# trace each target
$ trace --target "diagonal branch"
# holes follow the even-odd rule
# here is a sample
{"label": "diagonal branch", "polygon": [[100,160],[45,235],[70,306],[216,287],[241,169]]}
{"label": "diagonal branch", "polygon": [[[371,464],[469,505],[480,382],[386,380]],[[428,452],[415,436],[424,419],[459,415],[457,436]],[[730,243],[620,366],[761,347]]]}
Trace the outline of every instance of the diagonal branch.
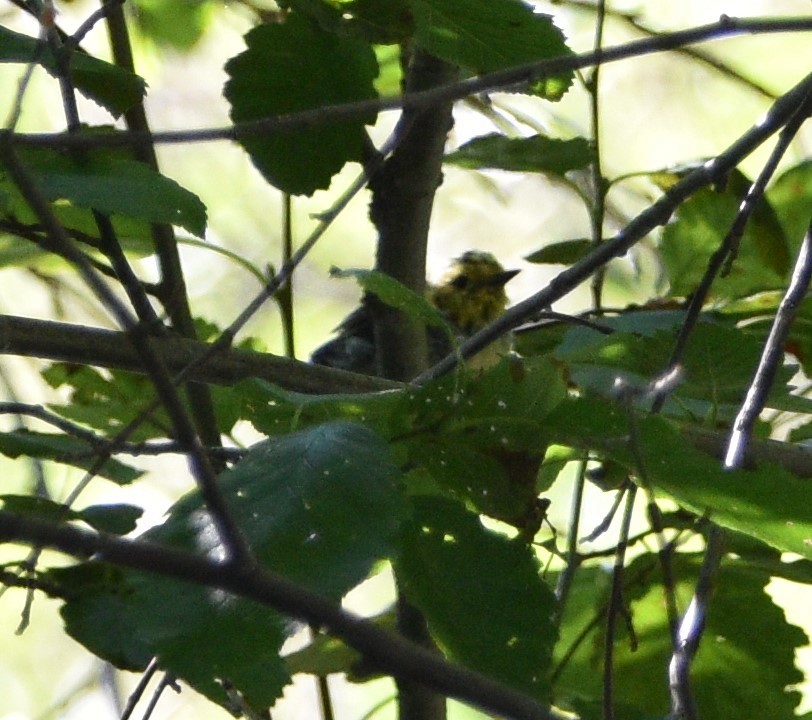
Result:
{"label": "diagonal branch", "polygon": [[52,242],[60,247],[63,255],[72,263],[85,283],[107,310],[126,331],[127,339],[154,383],[157,392],[172,421],[175,434],[189,456],[190,467],[215,524],[222,542],[232,560],[252,565],[251,553],[243,536],[230,514],[217,485],[215,471],[186,412],[168,372],[154,348],[147,328],[138,322],[70,239],[44,199],[13,148],[8,142],[9,134],[3,131],[0,135],[0,160],[23,197],[42,223]]}
{"label": "diagonal branch", "polygon": [[456,353],[449,356],[415,380],[419,383],[440,376],[453,368],[460,358],[471,357],[496,339],[561,299],[611,260],[624,254],[655,228],[666,223],[678,206],[699,189],[721,180],[746,157],[770,137],[781,129],[797,111],[799,106],[812,90],[812,72],[793,88],[775,102],[764,118],[717,157],[693,171],[676,184],[657,201],[641,213],[613,238],[607,240],[588,255],[552,279],[546,287],[534,295],[515,305],[495,321],[462,344]]}
{"label": "diagonal branch", "polygon": [[264,568],[248,568],[234,564],[226,564],[144,541],[131,541],[101,533],[94,533],[67,525],[60,526],[0,511],[0,541],[39,545],[84,558],[92,556],[125,567],[168,576],[203,586],[225,590],[256,601],[340,638],[387,673],[428,685],[448,696],[515,720],[564,720],[564,716],[526,696],[478,673],[448,662],[438,655],[405,640]]}
{"label": "diagonal branch", "polygon": [[331,105],[226,127],[189,131],[148,132],[144,131],[88,136],[69,136],[63,133],[13,134],[12,143],[20,145],[61,148],[130,146],[134,142],[150,141],[157,144],[169,144],[226,140],[283,132],[364,117],[370,113],[409,108],[417,109],[464,98],[470,95],[525,85],[541,78],[589,67],[599,62],[603,64],[659,52],[674,50],[693,44],[739,35],[812,31],[812,17],[757,19],[743,19],[723,16],[719,21],[699,27],[639,40],[593,52],[544,60],[396,97]]}

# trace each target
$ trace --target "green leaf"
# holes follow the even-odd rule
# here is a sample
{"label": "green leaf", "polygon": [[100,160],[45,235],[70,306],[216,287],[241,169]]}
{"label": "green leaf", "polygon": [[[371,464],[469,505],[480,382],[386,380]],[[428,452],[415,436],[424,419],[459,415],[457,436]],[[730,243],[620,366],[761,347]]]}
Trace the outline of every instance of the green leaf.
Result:
{"label": "green leaf", "polygon": [[453,334],[448,322],[441,312],[428,300],[403,285],[387,274],[376,270],[354,269],[343,270],[336,268],[331,268],[331,277],[343,278],[350,277],[354,278],[365,291],[374,294],[385,304],[404,312],[413,318],[430,325],[447,329],[449,335]]}
{"label": "green leaf", "polygon": [[[374,563],[394,552],[406,509],[398,488],[400,473],[390,459],[388,446],[373,433],[357,424],[332,423],[257,444],[236,467],[222,474],[219,484],[232,514],[261,564],[336,602],[367,575]],[[122,571],[111,580],[78,586],[62,610],[68,632],[92,651],[124,667],[142,668],[151,656],[159,657],[162,667],[226,708],[229,700],[221,681],[228,681],[257,712],[273,704],[290,678],[279,653],[292,625],[269,608],[223,592],[140,572]],[[144,534],[144,540],[217,558],[224,552],[210,517],[198,493],[193,491],[172,507],[168,521]],[[70,571],[60,570],[54,578],[64,585],[73,582]],[[88,575],[87,565],[74,568],[79,577]]]}
{"label": "green leaf", "polygon": [[[86,97],[103,107],[115,117],[119,117],[124,111],[140,102],[145,94],[146,83],[143,79],[115,65],[105,62],[80,51],[71,54],[70,75],[74,86]],[[35,62],[41,65],[52,75],[57,76],[58,63],[50,48],[41,44],[38,39],[14,32],[4,27],[0,27],[0,63],[27,63]]]}
{"label": "green leaf", "polygon": [[[376,98],[373,81],[378,71],[375,55],[369,44],[359,40],[331,34],[293,13],[280,24],[257,26],[244,37],[249,49],[228,61],[226,68],[229,78],[224,93],[231,106],[231,118],[236,124],[329,105]],[[238,136],[239,141],[268,182],[286,193],[311,195],[315,190],[328,187],[333,176],[349,161],[362,161],[366,134],[364,125],[374,122],[377,113],[371,112],[359,119],[336,122],[274,134]]]}
{"label": "green leaf", "polygon": [[402,402],[402,394],[397,392],[356,394],[316,395],[292,392],[260,380],[251,380],[230,388],[232,393],[238,393],[242,399],[241,417],[249,421],[260,432],[268,436],[275,436],[330,421],[344,420],[363,424],[383,437],[390,437],[399,415],[398,409]]}
{"label": "green leaf", "polygon": [[[601,318],[601,326],[618,330],[608,334],[589,327],[575,326],[569,329],[553,352],[556,358],[567,363],[572,382],[610,397],[617,397],[616,380],[622,378],[633,387],[643,390],[668,367],[678,332],[684,320],[683,311],[638,311],[615,317]],[[751,382],[763,348],[764,334],[737,327],[730,320],[708,313],[698,322],[689,339],[680,363],[682,371],[680,381],[665,410],[679,415],[706,414],[723,417],[735,411]],[[787,385],[795,372],[789,365],[780,368],[775,381],[775,389],[768,401],[769,407],[807,411],[811,408],[805,399],[787,395]]]}
{"label": "green leaf", "polygon": [[556,605],[553,593],[540,578],[536,558],[529,548],[483,527],[478,518],[454,501],[435,497],[414,497],[413,519],[405,528],[403,550],[395,565],[398,580],[405,594],[424,614],[434,637],[452,658],[544,701],[548,699],[551,656],[556,637],[556,630],[552,618]]}
{"label": "green leaf", "polygon": [[[807,642],[802,631],[789,623],[764,589],[770,574],[743,563],[727,559],[714,579],[704,639],[691,666],[691,687],[699,717],[716,718],[748,717],[756,706],[763,717],[791,719],[801,694],[785,689],[803,679],[794,665],[794,650]],[[624,597],[637,638],[637,647],[632,649],[625,619],[618,617],[613,657],[613,692],[618,717],[646,719],[663,716],[670,703],[666,668],[673,650],[664,606],[659,563],[655,556],[643,555],[625,569]],[[556,654],[560,660],[569,649],[574,648],[556,686],[556,702],[580,708],[580,703],[600,701],[602,676],[596,669],[602,662],[609,575],[603,568],[580,568],[569,598]],[[700,557],[677,554],[672,561],[678,605],[685,607],[693,591],[701,562]]]}
{"label": "green leaf", "polygon": [[[734,221],[748,181],[739,173],[733,173],[724,191],[702,189],[679,207],[675,214],[675,221],[666,225],[659,247],[673,295],[686,296],[694,292],[705,271],[711,256],[720,246]],[[742,297],[752,293],[782,287],[789,267],[789,249],[781,226],[774,211],[766,200],[761,199],[745,230],[737,257],[728,276],[715,281],[712,288],[712,297],[728,300]]]}
{"label": "green leaf", "polygon": [[[745,325],[750,333],[760,333],[761,338],[766,338],[770,325],[784,295],[783,289],[770,292],[766,292],[740,300],[724,307],[723,311],[726,316],[734,317],[740,325]],[[807,375],[812,374],[812,297],[805,297],[797,307],[790,331],[784,350],[799,361]]]}
{"label": "green leaf", "polygon": [[143,509],[137,506],[126,504],[115,504],[113,505],[94,505],[75,512],[75,518],[83,521],[95,529],[104,532],[120,535],[125,535],[136,529],[137,521],[143,514]]}
{"label": "green leaf", "polygon": [[[364,682],[383,675],[383,671],[368,661],[357,651],[347,645],[341,639],[325,634],[315,634],[308,645],[301,649],[285,655],[285,662],[291,674],[304,673],[320,677],[326,677],[332,674],[344,674],[349,682]],[[378,615],[367,620],[385,630],[397,634],[397,619],[394,607],[391,607]]]}
{"label": "green leaf", "polygon": [[539,264],[555,264],[570,265],[576,263],[595,249],[594,243],[588,239],[574,239],[550,244],[524,257],[529,262]]}
{"label": "green leaf", "polygon": [[588,141],[582,138],[563,140],[539,135],[523,138],[510,138],[494,133],[472,139],[445,157],[445,162],[471,169],[494,169],[518,172],[537,172],[562,177],[569,171],[586,167],[590,163],[592,155]]}
{"label": "green leaf", "polygon": [[356,35],[374,44],[391,45],[407,42],[415,30],[407,0],[353,0],[340,2],[344,28]]}
{"label": "green leaf", "polygon": [[413,412],[418,419],[417,423],[433,432],[439,420],[444,431],[466,436],[486,447],[493,446],[506,448],[535,450],[546,446],[546,439],[540,429],[544,427],[546,417],[567,397],[567,389],[561,367],[546,357],[522,359],[505,358],[485,372],[470,377],[467,384],[460,386],[457,378],[447,377],[412,395]]}
{"label": "green leaf", "polygon": [[[49,405],[50,409],[64,417],[98,430],[108,437],[114,436],[130,423],[155,397],[154,389],[148,378],[124,371],[110,371],[104,374],[92,367],[56,363],[42,372],[42,377],[52,388],[70,388],[69,403]],[[129,437],[133,443],[167,436],[170,432],[171,424],[163,409],[159,409]]]}
{"label": "green leaf", "polygon": [[137,0],[131,17],[144,35],[160,45],[165,45],[182,52],[191,50],[198,42],[210,24],[214,14],[214,4],[201,0],[176,0],[169,2],[165,0]]}
{"label": "green leaf", "polygon": [[82,510],[75,510],[63,504],[42,497],[23,495],[0,495],[0,500],[5,510],[21,515],[29,516],[55,523],[63,522],[67,520],[80,520],[98,530],[123,535],[135,529],[137,519],[143,514],[143,508],[126,504],[90,506]]}
{"label": "green leaf", "polygon": [[0,434],[0,453],[12,458],[22,457],[37,458],[65,464],[85,470],[95,469],[96,474],[120,485],[129,484],[142,475],[141,471],[113,459],[107,459],[100,468],[95,468],[97,457],[96,448],[79,438],[56,434],[39,433],[23,429]]}
{"label": "green leaf", "polygon": [[[519,0],[492,0],[485,2],[474,0],[408,0],[414,15],[416,40],[424,49],[449,63],[471,69],[478,74],[505,69],[526,63],[556,57],[572,55],[561,31],[554,25],[550,16],[534,12],[530,6]],[[533,83],[532,91],[550,100],[560,99],[571,84],[573,73],[569,72],[541,79]]]}
{"label": "green leaf", "polygon": [[[228,497],[232,513],[261,561],[287,577],[337,600],[345,592],[365,577],[373,562],[393,552],[392,543],[405,512],[399,493],[400,472],[391,460],[389,447],[376,434],[360,425],[346,422],[335,422],[259,443],[232,469],[221,475],[220,487]],[[181,541],[193,547],[201,541],[200,514],[205,513],[199,494],[192,493],[173,507],[168,523],[148,536],[174,545]]]}
{"label": "green leaf", "polygon": [[506,522],[516,527],[521,527],[530,520],[536,505],[535,473],[538,469],[538,458],[530,467],[531,476],[528,482],[514,474],[509,474],[502,455],[492,454],[479,447],[477,441],[448,435],[433,436],[426,434],[402,443],[417,469],[409,477],[409,486],[426,491],[428,479],[445,494],[464,502],[475,511]]}
{"label": "green leaf", "polygon": [[635,454],[630,448],[632,430],[628,413],[622,405],[593,397],[569,399],[552,411],[546,421],[552,441],[577,448],[597,450],[615,460],[639,477],[638,458],[642,458],[647,479],[656,491],[666,495],[697,516],[707,515],[718,524],[760,540],[773,547],[812,559],[812,483],[777,466],[765,463],[755,469],[732,471],[723,469],[720,461],[695,449],[674,425],[659,416],[636,418]]}
{"label": "green leaf", "polygon": [[678,430],[661,418],[651,417],[639,423],[639,450],[644,461],[649,480],[656,490],[664,493],[695,514],[701,516],[708,514],[714,522],[758,539],[773,547],[812,559],[812,484],[806,479],[799,478],[778,466],[763,463],[755,470],[729,471],[723,469],[718,461],[703,454],[688,444]]}
{"label": "green leaf", "polygon": [[806,160],[784,172],[773,184],[767,192],[767,197],[777,216],[792,249],[797,252],[802,240],[809,226],[809,209],[812,204],[812,160]]}
{"label": "green leaf", "polygon": [[59,522],[74,518],[74,511],[67,506],[44,497],[25,495],[5,494],[0,496],[0,501],[3,505],[4,510],[20,515],[39,519],[51,522]]}
{"label": "green leaf", "polygon": [[90,153],[82,160],[76,160],[59,152],[41,149],[27,149],[22,158],[43,196],[51,202],[67,201],[76,206],[156,223],[167,223],[181,227],[202,238],[206,227],[206,208],[198,197],[172,180],[155,172],[142,163],[100,153]]}
{"label": "green leaf", "polygon": [[[0,193],[7,188],[9,195],[9,206],[2,214],[8,232],[0,234],[0,267],[9,266],[35,267],[49,274],[61,271],[70,266],[67,260],[48,250],[48,242],[39,220],[15,187],[11,185],[0,174]],[[60,224],[82,244],[84,250],[94,257],[99,256],[97,237],[99,233],[98,224],[91,210],[63,202],[57,202],[50,206]],[[151,226],[147,221],[120,216],[111,216],[111,220],[117,240],[129,257],[144,257],[154,253],[154,242],[151,236]],[[41,239],[41,245],[31,241],[32,237]]]}

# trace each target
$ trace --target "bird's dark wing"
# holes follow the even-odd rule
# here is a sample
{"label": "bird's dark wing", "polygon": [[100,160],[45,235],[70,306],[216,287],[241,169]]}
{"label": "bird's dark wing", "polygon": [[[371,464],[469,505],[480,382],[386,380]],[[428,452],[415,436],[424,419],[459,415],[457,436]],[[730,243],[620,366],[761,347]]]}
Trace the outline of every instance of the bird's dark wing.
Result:
{"label": "bird's dark wing", "polygon": [[316,349],[311,356],[312,363],[355,372],[375,375],[375,360],[374,327],[371,311],[366,303],[362,304],[347,316],[337,328],[337,336]]}

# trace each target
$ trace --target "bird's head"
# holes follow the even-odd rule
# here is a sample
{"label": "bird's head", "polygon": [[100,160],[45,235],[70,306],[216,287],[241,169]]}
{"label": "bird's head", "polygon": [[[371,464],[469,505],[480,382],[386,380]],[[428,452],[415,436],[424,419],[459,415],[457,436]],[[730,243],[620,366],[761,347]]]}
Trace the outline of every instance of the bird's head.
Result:
{"label": "bird's head", "polygon": [[520,271],[506,270],[491,253],[480,251],[468,251],[456,259],[440,283],[430,291],[430,298],[437,308],[445,314],[449,321],[465,335],[473,334],[494,320],[506,310],[507,298],[504,285]]}

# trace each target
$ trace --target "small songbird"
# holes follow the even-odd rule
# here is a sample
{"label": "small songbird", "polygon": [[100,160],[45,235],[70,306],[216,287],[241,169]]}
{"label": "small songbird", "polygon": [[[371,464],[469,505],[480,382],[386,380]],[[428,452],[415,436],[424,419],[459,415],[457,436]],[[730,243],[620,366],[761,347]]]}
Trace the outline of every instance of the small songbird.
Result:
{"label": "small songbird", "polygon": [[[427,291],[427,297],[446,317],[459,341],[471,336],[497,318],[505,311],[508,301],[504,285],[520,271],[505,269],[491,253],[471,250],[456,259],[438,285],[430,287]],[[313,363],[372,375],[376,373],[373,316],[368,303],[365,299],[360,306],[344,319],[337,329],[337,336],[316,349],[310,358]],[[446,333],[441,328],[429,327],[429,353],[431,363],[438,362],[452,351],[453,347]],[[508,349],[504,341],[482,351],[468,362],[471,367],[484,367],[494,362]]]}

